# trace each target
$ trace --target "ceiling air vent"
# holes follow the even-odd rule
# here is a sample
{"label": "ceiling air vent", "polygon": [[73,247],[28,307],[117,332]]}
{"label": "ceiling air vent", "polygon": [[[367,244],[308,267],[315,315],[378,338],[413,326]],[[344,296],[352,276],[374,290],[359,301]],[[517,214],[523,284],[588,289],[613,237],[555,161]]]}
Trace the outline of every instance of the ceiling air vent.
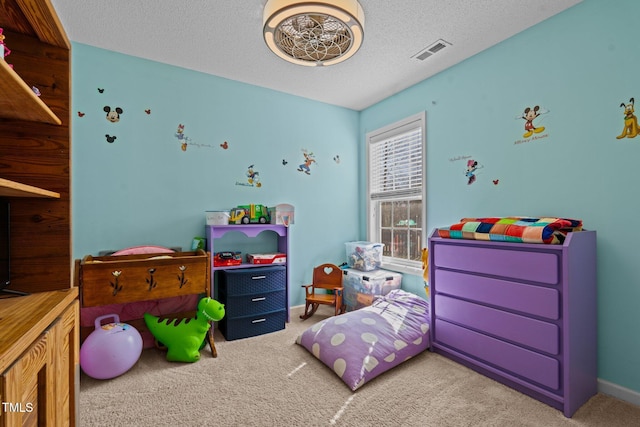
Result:
{"label": "ceiling air vent", "polygon": [[426,48],[415,54],[412,58],[422,61],[436,53],[451,45],[451,43],[449,43],[444,40],[440,39]]}

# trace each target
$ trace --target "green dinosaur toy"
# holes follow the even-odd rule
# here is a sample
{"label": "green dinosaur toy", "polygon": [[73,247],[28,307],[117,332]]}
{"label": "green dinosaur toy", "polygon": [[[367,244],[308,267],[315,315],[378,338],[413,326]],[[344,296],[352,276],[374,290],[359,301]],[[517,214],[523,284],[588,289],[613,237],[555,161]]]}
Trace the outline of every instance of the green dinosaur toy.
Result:
{"label": "green dinosaur toy", "polygon": [[206,296],[199,301],[197,311],[195,318],[187,319],[183,322],[172,319],[161,319],[148,313],[144,313],[144,319],[147,326],[155,339],[163,344],[167,347],[168,351],[166,356],[168,361],[177,362],[197,362],[200,358],[200,354],[199,350],[203,347],[204,340],[211,326],[210,321],[220,321],[225,316],[225,310],[223,305],[217,301]]}

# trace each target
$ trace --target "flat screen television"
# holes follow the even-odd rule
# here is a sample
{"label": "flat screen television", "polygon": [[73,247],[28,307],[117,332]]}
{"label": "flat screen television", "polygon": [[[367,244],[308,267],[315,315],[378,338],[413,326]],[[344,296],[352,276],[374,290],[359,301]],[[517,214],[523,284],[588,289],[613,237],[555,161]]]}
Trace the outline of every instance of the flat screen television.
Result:
{"label": "flat screen television", "polygon": [[26,295],[26,293],[19,291],[9,289],[11,282],[11,262],[10,217],[11,219],[10,202],[6,199],[0,199],[0,293],[7,293],[17,295]]}

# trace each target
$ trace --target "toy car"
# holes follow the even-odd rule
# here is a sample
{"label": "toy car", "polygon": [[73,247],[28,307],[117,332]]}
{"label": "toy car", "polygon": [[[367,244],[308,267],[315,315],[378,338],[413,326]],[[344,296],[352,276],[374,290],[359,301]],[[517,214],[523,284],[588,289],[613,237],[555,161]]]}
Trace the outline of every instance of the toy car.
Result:
{"label": "toy car", "polygon": [[235,251],[224,251],[222,252],[217,252],[214,254],[213,261],[214,266],[225,266],[238,265],[242,264],[242,257],[241,252]]}
{"label": "toy car", "polygon": [[269,211],[265,205],[255,204],[248,205],[240,205],[230,211],[229,224],[263,224],[270,223],[271,219]]}

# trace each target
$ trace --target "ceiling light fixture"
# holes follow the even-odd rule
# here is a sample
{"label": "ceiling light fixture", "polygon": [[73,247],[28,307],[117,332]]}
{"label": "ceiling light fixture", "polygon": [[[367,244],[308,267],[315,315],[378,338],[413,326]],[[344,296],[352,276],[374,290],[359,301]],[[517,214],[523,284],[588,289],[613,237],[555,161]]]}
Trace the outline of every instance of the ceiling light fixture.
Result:
{"label": "ceiling light fixture", "polygon": [[292,63],[310,66],[324,66],[336,64],[349,58],[361,47],[364,34],[364,12],[357,0],[339,0],[317,1],[293,0],[268,0],[264,8],[263,23],[263,33],[266,44],[276,55]]}

